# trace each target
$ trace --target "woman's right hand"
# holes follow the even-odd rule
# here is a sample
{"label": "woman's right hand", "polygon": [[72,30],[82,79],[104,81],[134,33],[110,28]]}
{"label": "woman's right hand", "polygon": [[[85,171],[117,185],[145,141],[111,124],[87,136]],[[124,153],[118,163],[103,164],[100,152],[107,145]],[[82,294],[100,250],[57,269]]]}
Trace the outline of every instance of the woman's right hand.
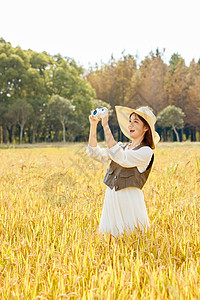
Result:
{"label": "woman's right hand", "polygon": [[91,110],[91,116],[90,114],[89,119],[91,126],[93,125],[97,125],[100,120],[101,119],[98,119],[94,118],[93,113],[94,109],[92,112]]}

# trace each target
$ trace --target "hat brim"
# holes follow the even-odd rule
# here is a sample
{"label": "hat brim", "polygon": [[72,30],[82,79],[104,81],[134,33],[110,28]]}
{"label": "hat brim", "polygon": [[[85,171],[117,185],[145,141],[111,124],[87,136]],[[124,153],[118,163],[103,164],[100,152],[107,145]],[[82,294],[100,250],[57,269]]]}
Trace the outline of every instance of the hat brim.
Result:
{"label": "hat brim", "polygon": [[119,106],[115,106],[116,113],[119,125],[121,130],[125,136],[132,140],[132,138],[130,135],[130,133],[128,128],[129,122],[129,117],[131,113],[136,113],[136,114],[141,116],[142,117],[146,120],[150,127],[152,136],[153,144],[153,149],[155,148],[156,144],[160,141],[160,137],[158,133],[155,130],[154,124],[153,123],[151,117],[144,113],[134,109],[127,107]]}

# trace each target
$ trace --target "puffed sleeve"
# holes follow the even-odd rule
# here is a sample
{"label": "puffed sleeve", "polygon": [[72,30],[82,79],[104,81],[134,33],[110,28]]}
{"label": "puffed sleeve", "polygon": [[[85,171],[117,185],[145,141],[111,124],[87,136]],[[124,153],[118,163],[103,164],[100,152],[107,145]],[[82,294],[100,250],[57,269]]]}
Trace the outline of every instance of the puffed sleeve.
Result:
{"label": "puffed sleeve", "polygon": [[100,146],[98,145],[95,147],[91,147],[88,143],[86,150],[87,155],[95,160],[104,164],[108,163],[111,160],[108,152],[108,148],[100,148]]}
{"label": "puffed sleeve", "polygon": [[145,146],[136,150],[129,149],[123,150],[119,143],[117,143],[117,144],[107,150],[111,159],[120,165],[127,168],[130,167],[138,167],[138,170],[141,172],[145,171],[150,162],[151,158],[153,154],[153,150],[148,146]]}

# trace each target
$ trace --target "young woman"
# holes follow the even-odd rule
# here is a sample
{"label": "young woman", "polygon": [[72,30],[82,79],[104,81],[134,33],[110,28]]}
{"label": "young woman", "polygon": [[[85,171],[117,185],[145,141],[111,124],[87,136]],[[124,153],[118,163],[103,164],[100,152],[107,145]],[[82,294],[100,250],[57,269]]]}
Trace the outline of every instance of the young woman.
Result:
{"label": "young woman", "polygon": [[[123,236],[124,231],[133,231],[135,227],[142,230],[146,230],[149,225],[149,222],[142,189],[150,173],[154,158],[153,150],[160,139],[155,129],[156,118],[152,111],[147,107],[141,107],[135,110],[131,108],[119,106],[115,106],[119,125],[122,131],[131,141],[126,143],[116,142],[112,134],[108,124],[108,110],[104,107],[106,111],[106,115],[100,119],[96,120],[92,115],[89,116],[90,128],[89,142],[87,146],[86,152],[89,156],[98,161],[104,163],[110,162],[107,172],[103,181],[107,185],[104,202],[99,228],[99,233],[109,233],[116,237],[119,235]],[[107,148],[101,148],[97,145],[96,132],[98,121],[101,120],[107,144]]]}

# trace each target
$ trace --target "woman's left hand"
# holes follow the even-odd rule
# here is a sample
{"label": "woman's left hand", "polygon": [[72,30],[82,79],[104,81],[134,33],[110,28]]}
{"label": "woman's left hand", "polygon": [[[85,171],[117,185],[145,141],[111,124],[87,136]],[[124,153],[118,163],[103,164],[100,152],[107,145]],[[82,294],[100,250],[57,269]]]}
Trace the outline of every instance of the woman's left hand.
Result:
{"label": "woman's left hand", "polygon": [[102,123],[102,125],[103,127],[107,125],[108,123],[109,116],[109,112],[107,108],[106,107],[102,107],[105,109],[106,113],[106,115],[104,117],[100,118],[100,119]]}

